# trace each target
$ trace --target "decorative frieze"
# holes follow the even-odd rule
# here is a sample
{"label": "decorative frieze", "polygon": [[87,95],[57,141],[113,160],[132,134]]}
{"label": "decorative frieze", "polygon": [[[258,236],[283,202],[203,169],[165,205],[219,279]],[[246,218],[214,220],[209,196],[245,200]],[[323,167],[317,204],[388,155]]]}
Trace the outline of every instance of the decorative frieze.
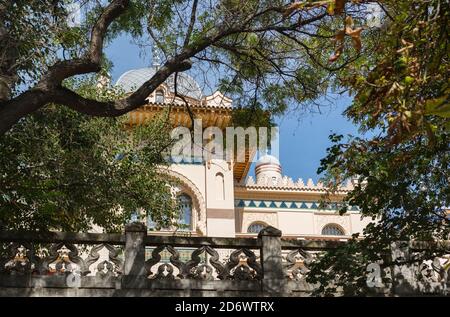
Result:
{"label": "decorative frieze", "polygon": [[247,232],[247,229],[252,223],[257,222],[262,222],[266,224],[274,227],[278,227],[278,224],[277,213],[273,212],[271,213],[267,212],[261,213],[254,213],[244,212],[242,216],[242,232]]}
{"label": "decorative frieze", "polygon": [[[342,206],[342,204],[336,202],[332,203],[328,203],[325,207],[321,208],[321,203],[318,201],[299,201],[277,200],[267,200],[245,199],[235,199],[235,207],[240,208],[259,208],[285,210],[308,210],[315,211],[322,210],[326,211],[327,210],[334,211],[339,210]],[[359,211],[358,207],[354,206],[350,206],[349,211]]]}
{"label": "decorative frieze", "polygon": [[344,231],[347,236],[351,231],[350,218],[348,215],[327,215],[319,214],[314,216],[315,222],[315,230],[317,234],[321,234],[323,227],[324,227],[329,224],[336,224],[340,226]]}

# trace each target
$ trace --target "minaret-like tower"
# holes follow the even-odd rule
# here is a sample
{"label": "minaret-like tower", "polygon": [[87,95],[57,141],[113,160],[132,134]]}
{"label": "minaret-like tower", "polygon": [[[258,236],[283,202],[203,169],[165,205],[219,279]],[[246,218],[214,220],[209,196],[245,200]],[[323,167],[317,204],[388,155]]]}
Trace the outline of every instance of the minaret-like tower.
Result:
{"label": "minaret-like tower", "polygon": [[281,165],[278,159],[274,156],[266,154],[257,161],[255,165],[255,172],[256,180],[257,184],[266,183],[274,185],[280,184],[282,177],[282,170]]}

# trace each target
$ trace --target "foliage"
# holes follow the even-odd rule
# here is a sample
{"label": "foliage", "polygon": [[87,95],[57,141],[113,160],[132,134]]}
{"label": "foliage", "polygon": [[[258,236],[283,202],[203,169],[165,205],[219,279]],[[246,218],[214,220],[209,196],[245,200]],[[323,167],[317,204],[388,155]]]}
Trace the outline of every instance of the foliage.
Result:
{"label": "foliage", "polygon": [[432,132],[437,129],[435,119],[436,115],[445,119],[438,121],[448,128],[449,122],[449,74],[450,70],[448,56],[449,37],[447,28],[450,12],[448,3],[440,1],[397,1],[390,6],[391,12],[395,20],[389,21],[379,47],[379,53],[374,61],[367,68],[355,69],[346,77],[342,79],[344,85],[349,85],[355,93],[355,100],[353,106],[347,110],[349,116],[358,122],[363,122],[365,128],[371,129],[375,127],[386,128],[392,143],[397,143],[420,134],[427,133],[432,143],[433,139]]}
{"label": "foliage", "polygon": [[[1,52],[0,101],[16,93],[20,86],[37,80],[44,68],[56,58],[55,46],[57,42],[69,48],[78,42],[79,32],[75,29],[62,32],[66,26],[66,21],[63,17],[68,15],[61,1],[32,1],[20,0],[16,1],[0,0],[0,6],[0,52]],[[12,92],[8,92],[8,86],[12,88]]]}
{"label": "foliage", "polygon": [[[319,172],[324,172],[324,178],[334,190],[345,180],[352,179],[356,187],[347,196],[341,214],[347,212],[347,205],[358,205],[362,215],[375,220],[363,230],[364,240],[356,234],[347,246],[327,254],[312,268],[309,281],[322,283],[318,293],[329,294],[338,286],[343,287],[346,294],[367,294],[368,290],[365,283],[365,267],[372,262],[389,264],[384,256],[386,249],[392,241],[407,240],[444,240],[449,238],[449,226],[448,209],[450,205],[450,132],[448,128],[448,39],[447,28],[450,11],[448,2],[438,1],[397,1],[389,6],[390,21],[383,34],[378,56],[368,64],[373,67],[355,68],[339,79],[356,94],[353,102],[346,111],[347,116],[360,126],[362,130],[370,130],[374,137],[352,138],[344,143],[342,136],[331,135],[333,146],[329,147],[327,157],[322,160]],[[424,255],[425,260],[437,255],[444,250],[436,250],[430,254]]]}
{"label": "foliage", "polygon": [[145,206],[153,220],[166,225],[176,216],[176,209],[172,201],[167,179],[158,167],[164,168],[163,152],[171,143],[165,123],[161,118],[142,126],[125,129],[124,120],[120,119],[90,117],[57,105],[49,105],[24,119],[11,130],[0,138],[0,224],[9,229],[81,231],[90,229],[93,224],[110,231],[120,230],[125,222],[129,220],[131,213]]}
{"label": "foliage", "polygon": [[[87,114],[105,116],[119,116],[145,103],[145,98],[171,74],[191,68],[198,78],[203,78],[204,85],[217,87],[232,99],[236,107],[249,109],[257,114],[267,112],[271,115],[282,115],[288,107],[305,106],[313,102],[332,87],[337,74],[347,65],[372,55],[372,39],[378,31],[366,29],[367,1],[348,1],[340,0],[295,2],[279,0],[223,0],[211,1],[183,0],[161,1],[157,0],[65,1],[9,1],[0,6],[0,26],[4,26],[0,38],[6,51],[17,52],[6,59],[0,58],[0,71],[0,76],[5,84],[0,92],[0,113],[5,115],[0,121],[0,133],[4,132],[20,118],[47,103],[60,103]],[[157,47],[163,55],[162,64],[158,72],[133,95],[100,102],[74,95],[72,91],[59,88],[61,81],[77,75],[105,70],[108,65],[108,57],[103,55],[102,42],[108,43],[124,33],[128,33],[148,52],[150,46]],[[72,4],[81,4],[81,23],[77,25],[67,24]],[[24,98],[27,93],[32,96],[38,95],[43,98]],[[28,22],[28,17],[39,17]]]}

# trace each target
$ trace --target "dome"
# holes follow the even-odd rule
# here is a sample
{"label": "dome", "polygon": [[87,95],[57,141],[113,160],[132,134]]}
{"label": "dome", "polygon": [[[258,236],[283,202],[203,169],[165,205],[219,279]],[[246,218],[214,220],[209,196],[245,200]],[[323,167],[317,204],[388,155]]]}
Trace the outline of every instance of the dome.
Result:
{"label": "dome", "polygon": [[278,159],[271,155],[266,154],[257,161],[255,165],[255,172],[257,183],[260,184],[264,183],[265,184],[276,185],[280,183],[282,178],[281,169],[281,165]]}
{"label": "dome", "polygon": [[280,166],[280,162],[279,161],[276,157],[268,154],[265,155],[259,158],[255,165],[256,168],[262,165],[276,165]]}
{"label": "dome", "polygon": [[[149,67],[145,68],[135,69],[126,72],[120,76],[115,85],[122,88],[126,93],[135,91],[137,89],[148,80],[156,73],[156,67]],[[202,99],[202,93],[200,88],[197,82],[190,76],[184,73],[178,73],[177,86],[177,92],[182,95],[197,99]],[[171,92],[174,92],[175,76],[171,75],[166,81],[165,83],[169,88]]]}

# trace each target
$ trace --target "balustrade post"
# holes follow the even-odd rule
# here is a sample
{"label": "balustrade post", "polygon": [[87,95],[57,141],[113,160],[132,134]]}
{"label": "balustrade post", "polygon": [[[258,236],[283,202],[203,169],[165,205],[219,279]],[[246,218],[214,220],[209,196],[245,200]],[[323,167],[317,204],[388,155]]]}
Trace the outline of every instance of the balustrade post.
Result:
{"label": "balustrade post", "polygon": [[257,238],[261,240],[262,249],[261,247],[261,264],[263,271],[262,289],[265,294],[273,296],[280,296],[284,293],[285,278],[283,268],[282,260],[281,237],[282,233],[279,229],[269,226],[260,231]]}
{"label": "balustrade post", "polygon": [[147,227],[143,223],[137,222],[126,224],[125,229],[125,237],[126,239],[124,257],[124,275],[123,286],[128,287],[135,287],[146,273],[145,270],[145,244],[144,239],[147,233]]}

